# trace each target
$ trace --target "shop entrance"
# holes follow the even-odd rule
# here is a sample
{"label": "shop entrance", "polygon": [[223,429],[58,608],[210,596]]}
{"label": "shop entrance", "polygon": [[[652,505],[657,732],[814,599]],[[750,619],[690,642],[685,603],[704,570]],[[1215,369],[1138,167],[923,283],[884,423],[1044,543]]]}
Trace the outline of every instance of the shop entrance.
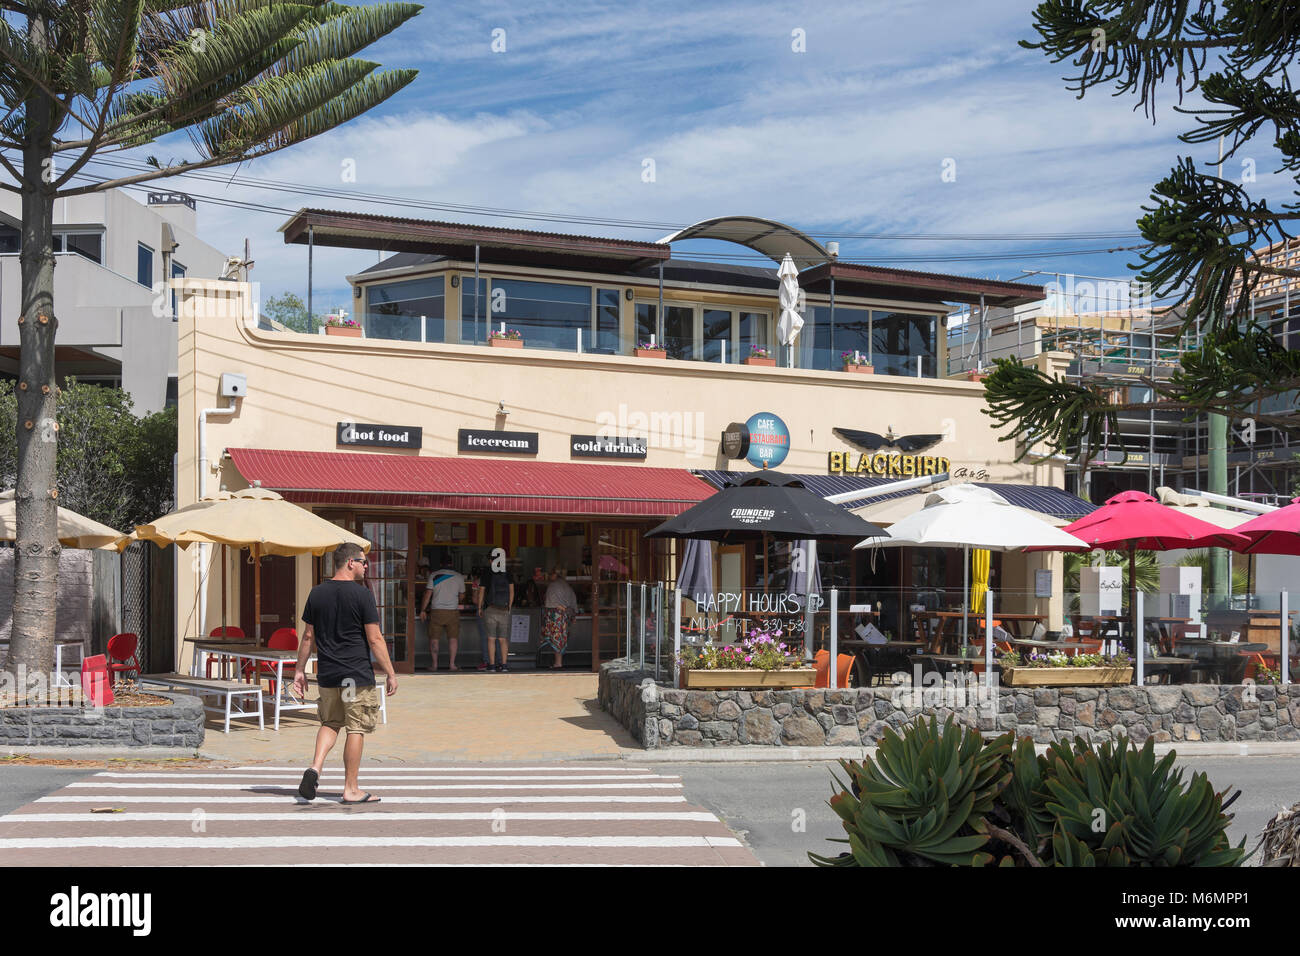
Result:
{"label": "shop entrance", "polygon": [[[296,559],[292,557],[274,556],[262,556],[261,561],[261,634],[263,644],[275,630],[285,627],[297,628],[296,587]],[[254,567],[247,551],[236,552],[240,557],[240,602],[239,625],[250,639],[256,634],[256,625]]]}

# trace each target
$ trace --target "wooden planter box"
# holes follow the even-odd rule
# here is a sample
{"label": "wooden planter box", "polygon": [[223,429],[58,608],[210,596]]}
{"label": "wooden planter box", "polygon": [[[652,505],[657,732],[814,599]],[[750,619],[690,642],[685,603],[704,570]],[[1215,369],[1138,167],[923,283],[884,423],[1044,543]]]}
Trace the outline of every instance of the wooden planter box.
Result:
{"label": "wooden planter box", "polygon": [[968,371],[966,374],[966,380],[972,382],[982,382],[987,376],[986,374],[972,371]]}
{"label": "wooden planter box", "polygon": [[687,689],[779,688],[813,687],[816,679],[816,671],[813,667],[770,671],[757,669],[712,670],[687,669],[682,671],[682,686]]}
{"label": "wooden planter box", "polygon": [[521,349],[523,346],[523,339],[514,338],[493,337],[488,339],[490,347],[499,348],[508,348]]}
{"label": "wooden planter box", "polygon": [[874,366],[870,364],[854,364],[850,363],[843,366],[843,370],[846,372],[861,374],[874,374]]}
{"label": "wooden planter box", "polygon": [[742,360],[742,364],[750,366],[775,367],[776,363],[775,358],[771,358],[755,357],[751,356]]}
{"label": "wooden planter box", "polygon": [[1122,685],[1131,683],[1134,671],[1132,667],[1044,667],[1035,668],[1016,667],[1002,669],[1001,683],[1010,686],[1087,686]]}
{"label": "wooden planter box", "polygon": [[362,329],[358,327],[330,326],[326,325],[325,330],[327,336],[358,337],[362,337]]}
{"label": "wooden planter box", "polygon": [[634,353],[637,358],[658,359],[666,359],[666,350],[657,348],[651,349],[635,348]]}

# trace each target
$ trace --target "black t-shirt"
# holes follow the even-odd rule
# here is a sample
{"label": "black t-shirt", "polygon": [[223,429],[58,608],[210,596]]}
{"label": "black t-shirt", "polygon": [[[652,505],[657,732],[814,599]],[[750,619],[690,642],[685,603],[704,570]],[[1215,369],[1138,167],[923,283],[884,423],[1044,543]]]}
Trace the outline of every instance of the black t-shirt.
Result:
{"label": "black t-shirt", "polygon": [[510,590],[511,580],[508,573],[493,571],[489,573],[485,584],[486,590],[485,602],[487,606],[505,609],[510,606]]}
{"label": "black t-shirt", "polygon": [[303,621],[312,626],[318,657],[318,684],[323,687],[341,687],[349,678],[357,687],[374,686],[374,671],[365,634],[365,625],[380,623],[374,596],[364,585],[354,581],[338,581],[330,579],[322,582],[310,591],[302,616]]}

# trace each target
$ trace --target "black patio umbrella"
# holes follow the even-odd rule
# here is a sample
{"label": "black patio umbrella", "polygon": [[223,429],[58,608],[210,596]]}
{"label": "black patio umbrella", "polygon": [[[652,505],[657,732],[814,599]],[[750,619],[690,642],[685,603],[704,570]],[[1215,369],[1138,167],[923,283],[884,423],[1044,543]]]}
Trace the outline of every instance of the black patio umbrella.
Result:
{"label": "black patio umbrella", "polygon": [[645,536],[650,538],[669,537],[703,539],[731,544],[762,539],[765,535],[777,539],[852,539],[857,541],[867,537],[888,537],[885,530],[806,489],[798,478],[774,472],[756,472],[733,485],[727,486],[708,498],[655,528]]}

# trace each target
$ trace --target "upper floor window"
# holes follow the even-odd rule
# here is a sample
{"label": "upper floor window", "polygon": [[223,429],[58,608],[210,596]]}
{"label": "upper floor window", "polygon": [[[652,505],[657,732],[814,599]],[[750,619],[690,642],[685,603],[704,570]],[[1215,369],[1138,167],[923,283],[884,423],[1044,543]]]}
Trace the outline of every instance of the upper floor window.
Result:
{"label": "upper floor window", "polygon": [[444,277],[437,276],[367,286],[367,311],[362,321],[367,337],[413,341],[445,342],[445,302]]}
{"label": "upper floor window", "polygon": [[[179,263],[173,260],[171,264],[171,279],[181,279],[185,277],[186,273],[186,267]],[[174,288],[171,292],[171,306],[173,321],[176,321],[178,316],[178,300],[177,293]]]}
{"label": "upper floor window", "polygon": [[9,254],[21,252],[21,235],[18,228],[4,225],[0,225],[0,254]]}
{"label": "upper floor window", "polygon": [[149,288],[153,287],[153,280],[154,250],[143,243],[139,243],[137,255],[137,282]]}
{"label": "upper floor window", "polygon": [[657,345],[663,346],[669,358],[721,362],[725,353],[727,363],[736,363],[750,356],[753,346],[768,346],[770,342],[770,313],[713,305],[695,305],[665,304],[662,327],[658,321],[658,303],[640,302],[636,306],[636,339],[638,343],[649,342],[654,335]]}
{"label": "upper floor window", "polygon": [[846,307],[836,307],[833,322],[829,306],[817,306],[809,309],[798,343],[800,367],[832,371],[841,368],[844,353],[857,354],[863,362],[871,362],[878,374],[936,377],[937,373],[938,317],[932,314],[920,314]]}

